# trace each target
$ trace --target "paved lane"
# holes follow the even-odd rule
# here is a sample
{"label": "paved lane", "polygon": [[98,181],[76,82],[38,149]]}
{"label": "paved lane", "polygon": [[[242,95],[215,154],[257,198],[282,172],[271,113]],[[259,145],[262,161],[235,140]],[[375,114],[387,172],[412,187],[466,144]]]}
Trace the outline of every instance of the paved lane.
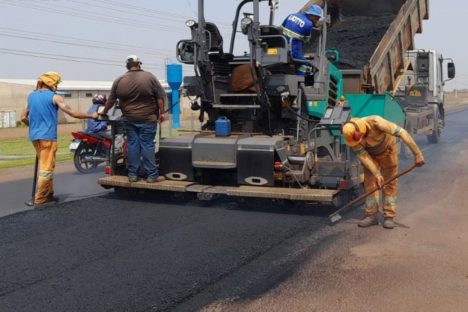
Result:
{"label": "paved lane", "polygon": [[[0,311],[164,311],[169,310],[192,311],[206,307],[210,310],[284,310],[285,305],[306,311],[315,305],[321,311],[332,303],[340,309],[339,301],[330,301],[338,295],[345,298],[359,276],[359,262],[343,267],[355,245],[377,237],[376,246],[392,237],[406,243],[405,238],[413,225],[411,217],[416,215],[438,199],[445,198],[446,187],[452,189],[454,197],[461,189],[452,187],[459,182],[456,177],[468,149],[468,142],[466,138],[468,114],[467,110],[449,114],[447,128],[440,146],[429,146],[422,137],[418,140],[426,155],[428,165],[401,180],[400,227],[391,232],[375,227],[368,232],[355,227],[355,217],[360,217],[360,210],[347,215],[346,221],[330,228],[325,218],[295,210],[251,204],[240,206],[230,203],[214,203],[210,206],[182,201],[134,201],[103,196],[65,203],[53,208],[24,212],[0,218]],[[365,302],[373,301],[357,289],[355,294]],[[374,271],[372,277],[377,280],[381,271]],[[383,289],[386,285],[383,281],[377,288]],[[444,270],[433,278],[444,276]]]}
{"label": "paved lane", "polygon": [[[55,193],[62,201],[71,201],[104,194],[109,192],[98,186],[96,182],[99,177],[104,176],[102,171],[89,174],[82,174],[78,173],[71,162],[58,163],[54,181]],[[24,211],[32,210],[23,203],[31,197],[31,193],[33,174],[33,168],[21,168],[17,169],[9,169],[1,172],[0,183],[0,217]],[[103,171],[103,166],[99,168]]]}

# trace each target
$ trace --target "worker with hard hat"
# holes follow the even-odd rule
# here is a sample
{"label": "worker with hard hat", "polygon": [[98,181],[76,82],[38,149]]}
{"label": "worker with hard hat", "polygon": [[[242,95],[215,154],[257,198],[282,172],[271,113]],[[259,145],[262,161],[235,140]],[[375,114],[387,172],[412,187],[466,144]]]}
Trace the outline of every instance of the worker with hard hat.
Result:
{"label": "worker with hard hat", "polygon": [[[398,150],[396,138],[400,138],[408,147],[415,157],[415,165],[419,167],[424,165],[425,161],[421,151],[407,131],[395,124],[379,116],[369,116],[362,118],[353,118],[342,127],[342,130],[346,145],[352,148],[355,153],[362,164],[364,169],[364,186],[366,192],[378,187],[382,188],[384,181],[389,180],[398,174]],[[397,179],[383,187],[383,198],[384,228],[392,229],[394,226],[394,220],[396,213],[397,187],[398,189]],[[379,192],[375,192],[366,199],[366,217],[357,224],[361,227],[367,227],[378,224],[377,213],[378,215],[380,201]]]}
{"label": "worker with hard hat", "polygon": [[304,43],[310,40],[313,28],[315,27],[319,27],[324,19],[323,10],[319,5],[312,5],[308,10],[303,13],[294,13],[286,17],[281,27],[283,35],[286,36],[291,47],[291,55],[293,59],[303,61],[297,69],[297,75],[305,75],[311,68],[302,52]]}

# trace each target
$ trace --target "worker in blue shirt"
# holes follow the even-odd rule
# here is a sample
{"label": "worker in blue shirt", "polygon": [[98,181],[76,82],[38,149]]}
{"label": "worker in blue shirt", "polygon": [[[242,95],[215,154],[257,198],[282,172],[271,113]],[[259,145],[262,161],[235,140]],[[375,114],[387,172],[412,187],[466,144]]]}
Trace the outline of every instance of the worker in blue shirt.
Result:
{"label": "worker in blue shirt", "polygon": [[[104,134],[107,130],[107,122],[105,121],[92,119],[88,119],[87,122],[86,133],[96,134],[100,133],[100,132]],[[92,101],[92,105],[89,109],[87,113],[90,114],[98,113],[98,109],[105,104],[107,100],[106,96],[101,94],[98,94],[93,97]]]}
{"label": "worker in blue shirt", "polygon": [[285,19],[281,27],[283,35],[286,36],[291,47],[291,55],[293,59],[303,61],[301,65],[297,67],[297,75],[304,75],[311,70],[310,64],[306,59],[302,50],[304,43],[310,40],[312,31],[315,26],[317,28],[324,18],[322,8],[318,5],[312,5],[306,12],[291,14]]}

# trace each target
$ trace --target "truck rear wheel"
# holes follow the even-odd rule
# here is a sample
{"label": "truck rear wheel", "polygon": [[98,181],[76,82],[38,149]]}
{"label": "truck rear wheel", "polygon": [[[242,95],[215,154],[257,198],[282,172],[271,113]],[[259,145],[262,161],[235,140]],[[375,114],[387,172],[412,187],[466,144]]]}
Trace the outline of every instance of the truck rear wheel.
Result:
{"label": "truck rear wheel", "polygon": [[433,127],[432,134],[427,136],[428,143],[431,144],[435,144],[439,143],[440,139],[441,127],[442,119],[441,121],[438,105],[433,105]]}
{"label": "truck rear wheel", "polygon": [[[409,156],[408,149],[405,143],[400,139],[399,142],[400,140],[399,148],[400,146],[399,157],[402,159],[409,159]],[[406,119],[405,125],[404,128],[408,133],[412,135],[413,133],[413,131],[410,119]]]}

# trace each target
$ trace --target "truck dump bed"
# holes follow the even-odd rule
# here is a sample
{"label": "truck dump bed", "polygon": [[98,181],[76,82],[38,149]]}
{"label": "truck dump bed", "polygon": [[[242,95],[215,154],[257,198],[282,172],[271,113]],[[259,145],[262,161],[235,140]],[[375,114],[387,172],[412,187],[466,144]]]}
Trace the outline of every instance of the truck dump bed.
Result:
{"label": "truck dump bed", "polygon": [[[327,40],[327,49],[337,49],[340,53],[340,61],[337,65],[343,72],[345,80],[345,93],[376,93],[381,94],[396,88],[406,68],[404,52],[414,49],[414,35],[422,31],[422,19],[428,19],[429,0],[329,0],[329,11],[332,21]],[[314,4],[323,4],[321,0],[313,0],[308,3],[304,9]]]}

